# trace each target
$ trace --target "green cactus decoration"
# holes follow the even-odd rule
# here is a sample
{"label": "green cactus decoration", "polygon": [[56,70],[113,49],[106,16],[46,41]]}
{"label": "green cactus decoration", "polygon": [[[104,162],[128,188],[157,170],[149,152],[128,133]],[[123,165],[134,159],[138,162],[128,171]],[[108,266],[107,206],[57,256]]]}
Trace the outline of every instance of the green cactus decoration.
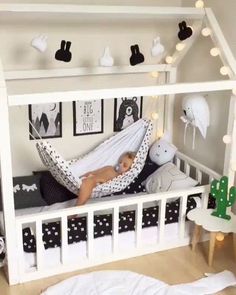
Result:
{"label": "green cactus decoration", "polygon": [[231,187],[229,193],[229,201],[228,198],[228,177],[224,176],[219,180],[221,181],[214,180],[211,184],[211,194],[216,200],[216,211],[212,212],[211,216],[212,215],[221,218],[229,220],[231,219],[231,216],[226,214],[227,207],[231,207],[234,203],[236,200],[236,187]]}

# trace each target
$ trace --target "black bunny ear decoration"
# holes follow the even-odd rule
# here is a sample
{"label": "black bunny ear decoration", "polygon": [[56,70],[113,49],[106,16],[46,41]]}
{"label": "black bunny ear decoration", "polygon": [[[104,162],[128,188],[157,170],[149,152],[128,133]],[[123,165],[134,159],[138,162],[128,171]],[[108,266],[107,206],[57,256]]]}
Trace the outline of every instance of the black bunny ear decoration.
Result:
{"label": "black bunny ear decoration", "polygon": [[69,62],[70,62],[72,57],[72,53],[70,52],[71,42],[69,41],[62,40],[61,42],[61,46],[59,50],[56,51],[55,55],[55,59],[60,61]]}
{"label": "black bunny ear decoration", "polygon": [[141,52],[140,54],[139,46],[136,44],[137,45],[133,45],[130,47],[132,55],[131,55],[130,59],[130,63],[133,67],[134,66],[136,65],[144,62],[144,56]]}
{"label": "black bunny ear decoration", "polygon": [[179,23],[179,28],[180,30],[178,34],[178,38],[182,41],[183,41],[191,37],[193,33],[192,29],[190,28],[192,27],[187,26],[186,22],[185,21],[181,21],[183,22]]}

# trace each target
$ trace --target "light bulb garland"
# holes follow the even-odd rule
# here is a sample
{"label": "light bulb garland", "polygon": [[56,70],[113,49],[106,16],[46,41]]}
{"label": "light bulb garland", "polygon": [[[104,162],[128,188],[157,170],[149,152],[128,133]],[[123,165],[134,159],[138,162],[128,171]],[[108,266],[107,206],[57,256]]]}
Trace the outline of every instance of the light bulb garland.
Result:
{"label": "light bulb garland", "polygon": [[163,131],[159,130],[158,130],[156,134],[156,138],[159,139],[162,137],[163,137]]}
{"label": "light bulb garland", "polygon": [[216,240],[221,242],[222,241],[224,240],[224,234],[220,232],[219,231],[216,235]]}
{"label": "light bulb garland", "polygon": [[219,55],[220,53],[220,52],[219,48],[215,48],[217,47],[213,48],[210,50],[210,52],[211,56],[215,57]]}
{"label": "light bulb garland", "polygon": [[159,72],[154,71],[152,72],[151,73],[151,77],[156,78],[160,77],[159,76]]}
{"label": "light bulb garland", "polygon": [[204,28],[203,28],[201,32],[204,37],[206,37],[210,36],[212,31],[211,30],[210,28],[206,27]]}
{"label": "light bulb garland", "polygon": [[228,75],[229,73],[229,68],[226,66],[222,66],[220,69],[220,73],[224,76]]}
{"label": "light bulb garland", "polygon": [[232,140],[232,139],[230,135],[224,135],[223,140],[224,143],[226,144],[230,144]]}
{"label": "light bulb garland", "polygon": [[199,0],[195,2],[195,7],[198,8],[204,8],[204,1],[203,0]]}
{"label": "light bulb garland", "polygon": [[177,52],[178,51],[182,51],[186,46],[186,44],[185,43],[181,43],[181,42],[177,44],[176,47]]}
{"label": "light bulb garland", "polygon": [[172,64],[174,60],[175,59],[171,56],[167,56],[166,59],[166,63],[168,64]]}
{"label": "light bulb garland", "polygon": [[153,111],[152,115],[151,115],[153,120],[158,120],[159,116],[158,113],[154,112]]}

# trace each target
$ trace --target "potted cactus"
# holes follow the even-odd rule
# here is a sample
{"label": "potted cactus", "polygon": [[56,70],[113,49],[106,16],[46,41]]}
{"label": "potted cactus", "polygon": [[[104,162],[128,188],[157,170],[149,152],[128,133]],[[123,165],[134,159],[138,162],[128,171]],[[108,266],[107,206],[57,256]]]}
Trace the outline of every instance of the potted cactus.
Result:
{"label": "potted cactus", "polygon": [[[216,211],[213,211],[212,214],[214,216],[228,220],[230,220],[231,216],[227,214],[227,207],[232,207],[234,203],[236,200],[236,187],[232,186],[228,193],[228,177],[224,176],[219,180],[221,181],[214,180],[211,184],[211,194],[216,200]],[[228,197],[229,194],[229,199]]]}

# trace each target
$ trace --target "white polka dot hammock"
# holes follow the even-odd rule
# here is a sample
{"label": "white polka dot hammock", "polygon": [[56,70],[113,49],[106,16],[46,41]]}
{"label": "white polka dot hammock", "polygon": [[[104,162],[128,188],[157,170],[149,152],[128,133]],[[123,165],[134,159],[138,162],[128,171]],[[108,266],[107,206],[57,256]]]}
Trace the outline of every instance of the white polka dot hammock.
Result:
{"label": "white polka dot hammock", "polygon": [[148,153],[149,145],[152,133],[152,122],[146,119],[140,119],[125,129],[109,138],[89,153],[78,159],[67,161],[59,154],[49,142],[42,140],[35,144],[43,163],[48,169],[56,180],[62,185],[77,195],[82,182],[82,176],[86,173],[100,168],[109,165],[113,166],[117,165],[119,159],[122,154],[128,151],[136,152],[136,155],[130,170],[123,174],[118,176],[111,180],[95,187],[92,194],[92,197],[100,197],[124,190],[138,175],[142,170]]}

